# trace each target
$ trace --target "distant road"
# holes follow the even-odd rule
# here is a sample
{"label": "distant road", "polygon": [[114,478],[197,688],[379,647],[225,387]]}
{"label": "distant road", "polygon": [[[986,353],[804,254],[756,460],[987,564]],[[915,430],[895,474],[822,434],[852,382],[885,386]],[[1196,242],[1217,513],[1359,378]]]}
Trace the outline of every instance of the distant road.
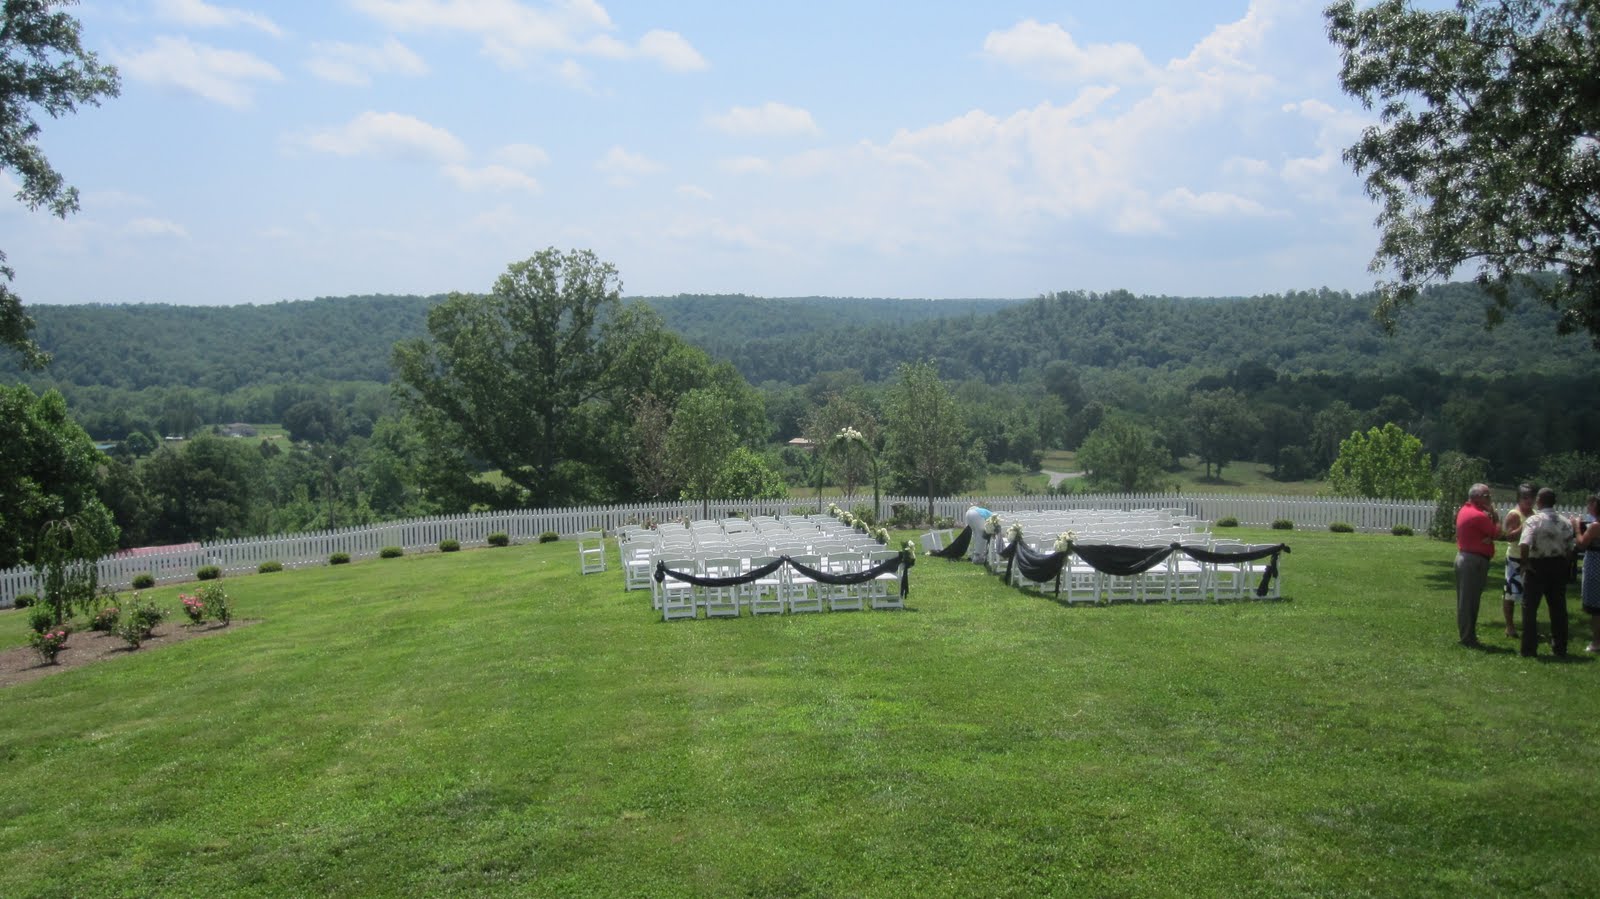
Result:
{"label": "distant road", "polygon": [[1075,472],[1058,472],[1041,469],[1041,472],[1049,477],[1049,482],[1048,486],[1053,488],[1057,486],[1064,480],[1083,477],[1086,473],[1081,471]]}

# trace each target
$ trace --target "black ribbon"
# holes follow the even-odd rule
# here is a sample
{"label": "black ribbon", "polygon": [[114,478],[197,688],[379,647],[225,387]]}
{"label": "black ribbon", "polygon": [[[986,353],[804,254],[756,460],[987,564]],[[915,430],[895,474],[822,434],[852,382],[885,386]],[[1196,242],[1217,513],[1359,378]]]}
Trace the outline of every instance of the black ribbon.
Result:
{"label": "black ribbon", "polygon": [[1165,547],[1069,544],[1068,551],[1039,553],[1022,540],[1016,540],[998,552],[1008,562],[1004,579],[1009,583],[1014,568],[1019,569],[1025,579],[1039,584],[1054,580],[1059,596],[1061,572],[1070,556],[1075,554],[1098,573],[1125,577],[1143,573],[1165,562],[1176,551],[1205,564],[1231,564],[1270,558],[1256,591],[1258,597],[1266,596],[1273,578],[1277,576],[1279,554],[1292,551],[1286,543],[1257,548],[1219,551],[1174,543]]}
{"label": "black ribbon", "polygon": [[928,555],[950,559],[964,558],[967,553],[972,537],[972,529],[969,524],[961,532],[948,546],[940,550],[930,550]]}
{"label": "black ribbon", "polygon": [[867,583],[882,575],[900,572],[900,596],[906,598],[909,588],[909,570],[914,564],[914,557],[902,552],[894,558],[885,560],[871,568],[852,573],[840,573],[821,570],[803,564],[786,555],[751,571],[728,577],[703,577],[690,572],[668,569],[664,561],[658,562],[653,575],[658,584],[668,577],[696,586],[707,587],[727,587],[747,584],[770,575],[786,564],[802,575],[820,583],[839,586]]}

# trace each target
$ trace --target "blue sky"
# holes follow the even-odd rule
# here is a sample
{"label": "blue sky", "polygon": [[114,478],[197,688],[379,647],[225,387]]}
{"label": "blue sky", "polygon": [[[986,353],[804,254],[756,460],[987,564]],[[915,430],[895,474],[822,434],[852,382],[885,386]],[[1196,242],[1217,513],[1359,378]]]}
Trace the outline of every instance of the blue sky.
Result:
{"label": "blue sky", "polygon": [[139,0],[87,0],[76,7],[87,45],[122,70],[122,96],[45,125],[42,142],[52,162],[82,194],[82,211],[62,222],[10,202],[0,209],[0,243],[18,272],[13,288],[28,302],[255,303],[343,294],[485,291],[506,265],[547,246],[589,248],[619,267],[627,294],[744,293],[766,296],[1026,297],[1071,288],[1176,295],[1242,295],[1322,287],[1368,289],[1374,209],[1339,153],[1372,117],[1340,92],[1318,0],[1122,0],[1118,3],[921,0],[778,3],[485,0]]}

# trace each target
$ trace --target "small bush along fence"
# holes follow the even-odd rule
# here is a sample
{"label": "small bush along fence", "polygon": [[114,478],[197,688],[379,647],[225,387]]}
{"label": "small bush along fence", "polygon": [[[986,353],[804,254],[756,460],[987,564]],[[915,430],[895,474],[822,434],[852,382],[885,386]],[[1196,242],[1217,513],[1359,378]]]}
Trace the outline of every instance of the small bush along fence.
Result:
{"label": "small bush along fence", "polygon": [[350,554],[345,552],[336,552],[329,555],[328,562],[329,565],[341,565],[350,563]]}
{"label": "small bush along fence", "polygon": [[555,542],[559,540],[559,534],[553,531],[545,531],[539,535],[538,542],[542,544],[545,543]]}
{"label": "small bush along fence", "polygon": [[1396,524],[1391,529],[1391,533],[1395,536],[1414,536],[1414,530],[1409,526],[1401,524]]}
{"label": "small bush along fence", "polygon": [[380,557],[384,559],[398,558],[404,555],[404,548],[397,546],[386,546],[380,550]]}
{"label": "small bush along fence", "polygon": [[1351,524],[1343,522],[1334,522],[1329,525],[1329,531],[1336,533],[1354,533],[1355,529]]}
{"label": "small bush along fence", "polygon": [[447,553],[452,552],[457,552],[461,549],[459,541],[455,539],[448,538],[438,542],[438,547],[439,551]]}
{"label": "small bush along fence", "polygon": [[510,545],[510,536],[505,532],[495,532],[487,535],[486,541],[492,546],[499,547],[504,547]]}
{"label": "small bush along fence", "polygon": [[1275,520],[1271,524],[1271,528],[1277,530],[1294,530],[1294,524],[1292,520],[1280,518]]}
{"label": "small bush along fence", "polygon": [[156,587],[156,579],[153,573],[146,572],[135,575],[131,582],[132,588],[137,590],[150,589]]}
{"label": "small bush along fence", "polygon": [[205,565],[196,570],[196,579],[202,581],[219,579],[221,575],[221,568],[215,565]]}
{"label": "small bush along fence", "polygon": [[1216,520],[1215,526],[1221,528],[1234,528],[1240,526],[1237,518],[1230,516]]}
{"label": "small bush along fence", "polygon": [[274,573],[283,571],[283,565],[280,561],[274,560],[261,562],[258,568],[258,573]]}

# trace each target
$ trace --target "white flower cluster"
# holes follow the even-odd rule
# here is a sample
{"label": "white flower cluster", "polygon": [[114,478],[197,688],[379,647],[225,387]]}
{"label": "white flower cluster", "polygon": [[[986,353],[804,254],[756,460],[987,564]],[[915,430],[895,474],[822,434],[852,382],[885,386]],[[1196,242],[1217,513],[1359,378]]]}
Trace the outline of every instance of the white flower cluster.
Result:
{"label": "white flower cluster", "polygon": [[830,503],[827,508],[828,514],[837,519],[840,517],[841,513],[840,507],[836,504]]}
{"label": "white flower cluster", "polygon": [[852,427],[847,426],[839,431],[838,438],[851,441],[865,441],[864,435],[858,430]]}
{"label": "white flower cluster", "polygon": [[873,534],[874,539],[881,545],[887,545],[890,539],[890,534],[887,528],[878,528]]}
{"label": "white flower cluster", "polygon": [[1054,551],[1058,553],[1066,552],[1070,549],[1075,538],[1074,532],[1070,531],[1060,534],[1054,544]]}
{"label": "white flower cluster", "polygon": [[1013,543],[1022,539],[1023,531],[1022,527],[1020,523],[1012,524],[1008,532],[1008,540]]}
{"label": "white flower cluster", "polygon": [[991,514],[985,521],[983,527],[983,533],[985,537],[994,537],[999,531],[1001,524],[1001,517],[997,514]]}

